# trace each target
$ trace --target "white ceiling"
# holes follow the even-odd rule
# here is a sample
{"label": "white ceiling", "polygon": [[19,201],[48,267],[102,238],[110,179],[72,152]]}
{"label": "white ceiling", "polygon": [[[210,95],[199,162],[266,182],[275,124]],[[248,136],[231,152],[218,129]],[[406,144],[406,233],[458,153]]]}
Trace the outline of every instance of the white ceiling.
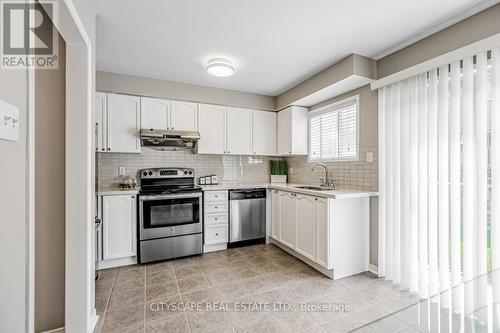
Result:
{"label": "white ceiling", "polygon": [[[494,2],[481,0],[424,0],[412,1],[390,0],[252,0],[146,0],[107,0],[95,1],[97,8],[97,69],[168,80],[270,95],[277,95],[352,53],[373,57],[415,38],[437,26],[446,25],[475,11],[473,8]],[[214,78],[205,71],[205,64],[211,57],[226,57],[232,60],[236,68],[236,74],[228,78]]]}

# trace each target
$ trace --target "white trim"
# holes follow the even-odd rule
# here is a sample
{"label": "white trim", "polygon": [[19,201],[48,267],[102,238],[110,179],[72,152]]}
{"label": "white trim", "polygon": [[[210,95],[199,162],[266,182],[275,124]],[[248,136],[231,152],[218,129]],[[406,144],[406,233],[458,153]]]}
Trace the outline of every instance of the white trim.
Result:
{"label": "white trim", "polygon": [[[329,163],[342,162],[354,162],[359,161],[360,151],[360,96],[361,95],[357,94],[329,104],[312,110],[308,112],[307,127],[307,138],[308,142],[307,147],[308,147],[307,158],[309,163],[316,163],[325,162]],[[314,159],[314,160],[310,158],[311,149],[310,130],[310,118],[319,114],[326,113],[342,107],[342,106],[350,104],[353,100],[356,107],[356,157],[352,158],[342,158],[342,157],[327,159]]]}
{"label": "white trim", "polygon": [[98,261],[96,266],[96,270],[100,270],[109,268],[126,266],[131,265],[137,264],[137,257],[135,256],[131,256],[133,257],[118,258],[106,260],[102,260]]}
{"label": "white trim", "polygon": [[374,90],[406,79],[419,74],[462,59],[471,56],[498,46],[500,45],[500,33],[494,35],[460,48],[423,62],[414,66],[405,69],[393,74],[389,75],[370,84],[371,89]]}
{"label": "white trim", "polygon": [[420,33],[413,37],[397,45],[383,51],[371,58],[378,60],[387,56],[404,48],[428,37],[451,26],[472,16],[498,3],[498,0],[489,0],[474,6],[465,11],[453,16],[449,17],[445,21],[434,26],[424,32]]}
{"label": "white trim", "polygon": [[378,276],[378,266],[371,264],[369,264],[369,268],[368,271]]}
{"label": "white trim", "polygon": [[44,331],[40,333],[64,333],[64,327],[59,327],[61,328],[52,329],[54,330]]}

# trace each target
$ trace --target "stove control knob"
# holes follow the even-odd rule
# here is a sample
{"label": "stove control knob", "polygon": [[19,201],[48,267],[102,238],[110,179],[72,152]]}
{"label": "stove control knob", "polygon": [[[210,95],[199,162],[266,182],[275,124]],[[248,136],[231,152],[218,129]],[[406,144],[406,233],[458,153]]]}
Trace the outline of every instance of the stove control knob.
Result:
{"label": "stove control knob", "polygon": [[186,176],[188,173],[188,171],[185,170],[184,173]]}
{"label": "stove control knob", "polygon": [[151,171],[150,170],[148,174],[151,176],[152,176],[153,172]]}
{"label": "stove control knob", "polygon": [[147,176],[147,172],[145,172],[147,171],[143,172],[143,176]]}
{"label": "stove control knob", "polygon": [[193,172],[191,171],[189,171],[189,175],[192,175]]}

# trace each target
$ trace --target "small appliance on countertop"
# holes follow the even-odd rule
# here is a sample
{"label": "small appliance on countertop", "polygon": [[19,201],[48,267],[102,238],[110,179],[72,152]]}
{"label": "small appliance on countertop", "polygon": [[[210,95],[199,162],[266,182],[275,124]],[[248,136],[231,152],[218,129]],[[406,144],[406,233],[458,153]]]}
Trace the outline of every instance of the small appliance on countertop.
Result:
{"label": "small appliance on countertop", "polygon": [[144,263],[193,255],[202,253],[203,238],[202,217],[202,189],[194,184],[195,177],[193,169],[185,168],[153,168],[140,170],[141,186],[138,198],[138,218],[139,222],[138,231],[138,263]]}

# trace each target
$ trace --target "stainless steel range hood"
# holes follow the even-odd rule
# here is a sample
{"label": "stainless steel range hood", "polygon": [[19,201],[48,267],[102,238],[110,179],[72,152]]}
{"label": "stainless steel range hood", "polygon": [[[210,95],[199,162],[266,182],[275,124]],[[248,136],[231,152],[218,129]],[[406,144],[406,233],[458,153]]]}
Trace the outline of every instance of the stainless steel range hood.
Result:
{"label": "stainless steel range hood", "polygon": [[172,151],[189,149],[193,149],[196,143],[200,138],[199,132],[195,131],[161,130],[163,129],[141,129],[141,143],[142,147],[165,151]]}

